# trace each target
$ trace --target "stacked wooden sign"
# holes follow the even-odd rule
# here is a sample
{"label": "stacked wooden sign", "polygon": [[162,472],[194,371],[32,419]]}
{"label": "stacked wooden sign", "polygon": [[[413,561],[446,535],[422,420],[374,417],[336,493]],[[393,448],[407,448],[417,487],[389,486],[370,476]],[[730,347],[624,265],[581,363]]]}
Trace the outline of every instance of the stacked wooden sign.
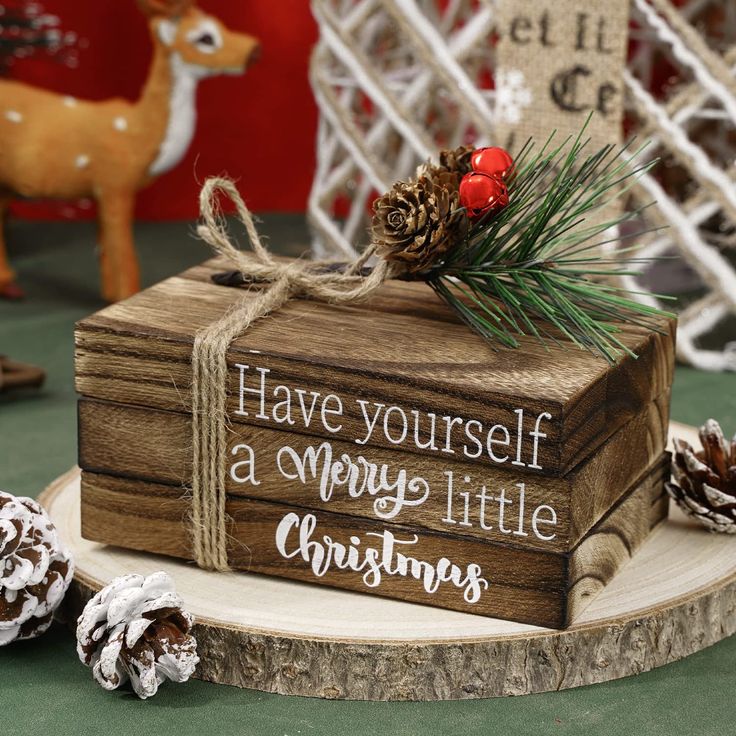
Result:
{"label": "stacked wooden sign", "polygon": [[[660,333],[623,325],[622,341],[638,355],[614,366],[563,341],[544,347],[530,336],[518,350],[494,349],[467,329],[426,285],[388,282],[370,302],[350,307],[298,300],[253,325],[228,351],[228,417],[231,436],[227,484],[231,567],[550,627],[567,627],[668,513],[663,481],[667,468],[665,448],[674,350],[674,324],[662,319]],[[219,318],[246,291],[214,285],[210,277],[224,266],[212,260],[81,321],[76,332],[83,534],[87,539],[189,559],[193,558],[188,493],[192,469],[190,359],[195,332]]]}

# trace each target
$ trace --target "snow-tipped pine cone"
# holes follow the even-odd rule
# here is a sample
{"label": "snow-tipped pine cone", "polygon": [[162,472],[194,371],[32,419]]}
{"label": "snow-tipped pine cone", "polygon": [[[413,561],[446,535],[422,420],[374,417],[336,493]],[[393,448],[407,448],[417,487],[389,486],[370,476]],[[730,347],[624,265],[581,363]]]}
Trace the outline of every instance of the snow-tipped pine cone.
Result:
{"label": "snow-tipped pine cone", "polygon": [[0,646],[16,641],[34,638],[45,632],[52,622],[54,611],[62,601],[73,576],[73,562],[70,554],[61,542],[54,526],[42,507],[34,500],[0,492]]}
{"label": "snow-tipped pine cone", "polygon": [[182,608],[183,602],[174,589],[173,580],[166,572],[158,572],[145,577],[135,574],[118,577],[94,596],[84,608],[77,625],[77,650],[81,661],[92,669],[94,679],[105,689],[112,691],[129,680],[136,694],[144,699],[156,694],[159,685],[167,679],[176,682],[183,682],[189,679],[199,661],[196,651],[196,639],[190,634],[194,618]]}
{"label": "snow-tipped pine cone", "polygon": [[725,438],[717,421],[710,419],[700,429],[700,438],[703,449],[697,452],[685,441],[676,439],[672,469],[674,482],[667,483],[668,493],[688,516],[697,520],[713,532],[736,533],[736,437],[729,442]]}

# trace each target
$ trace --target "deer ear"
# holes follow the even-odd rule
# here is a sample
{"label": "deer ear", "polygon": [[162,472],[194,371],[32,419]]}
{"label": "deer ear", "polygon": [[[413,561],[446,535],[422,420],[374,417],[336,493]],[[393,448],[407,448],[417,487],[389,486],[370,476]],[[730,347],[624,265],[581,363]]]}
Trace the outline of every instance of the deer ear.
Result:
{"label": "deer ear", "polygon": [[163,18],[158,21],[157,30],[158,35],[162,43],[169,47],[172,46],[176,38],[178,27],[177,21],[167,18]]}

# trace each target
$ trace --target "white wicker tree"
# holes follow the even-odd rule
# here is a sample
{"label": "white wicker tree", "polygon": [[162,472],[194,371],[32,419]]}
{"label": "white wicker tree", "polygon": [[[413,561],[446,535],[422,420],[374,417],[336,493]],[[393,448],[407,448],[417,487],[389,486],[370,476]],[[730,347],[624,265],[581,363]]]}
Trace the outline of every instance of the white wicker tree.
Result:
{"label": "white wicker tree", "polygon": [[[678,334],[678,355],[683,361],[707,370],[736,370],[736,343],[727,337],[724,343],[704,348],[708,335],[716,328],[736,338],[736,276],[733,245],[736,241],[736,186],[732,169],[736,150],[736,79],[736,5],[726,0],[691,0],[678,10],[667,0],[632,0],[632,12],[641,42],[624,75],[630,104],[639,125],[638,135],[652,140],[653,145],[646,155],[659,155],[663,163],[643,179],[635,197],[641,202],[656,200],[656,205],[646,212],[653,224],[667,229],[645,240],[641,256],[677,255],[689,269],[695,298],[681,310]],[[669,64],[676,83],[662,100],[651,91],[655,60]]]}
{"label": "white wicker tree", "polygon": [[[317,169],[309,203],[309,214],[317,236],[316,251],[354,255],[356,247],[365,243],[367,215],[376,192],[384,193],[395,180],[408,177],[420,162],[434,155],[439,148],[486,137],[493,124],[492,51],[490,40],[494,19],[491,4],[452,0],[441,13],[433,0],[398,0],[388,3],[371,0],[313,0],[312,7],[322,35],[313,55],[312,84],[320,111]],[[340,222],[335,217],[335,205],[343,205]]]}

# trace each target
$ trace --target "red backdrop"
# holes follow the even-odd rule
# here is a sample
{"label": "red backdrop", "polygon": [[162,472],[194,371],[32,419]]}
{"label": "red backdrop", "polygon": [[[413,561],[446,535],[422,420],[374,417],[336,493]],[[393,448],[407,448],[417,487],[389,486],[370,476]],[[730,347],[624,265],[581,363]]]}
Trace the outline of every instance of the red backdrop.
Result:
{"label": "red backdrop", "polygon": [[[308,81],[308,57],[318,34],[306,0],[200,0],[201,9],[220,18],[227,26],[259,37],[264,50],[260,61],[241,77],[218,77],[201,82],[198,101],[199,120],[194,140],[185,160],[139,194],[137,216],[144,219],[193,219],[197,213],[198,182],[209,175],[226,173],[238,180],[250,206],[257,210],[303,211],[313,172],[317,114]],[[95,99],[118,96],[135,100],[145,79],[152,50],[147,25],[134,0],[108,0],[99,3],[86,0],[41,0],[46,12],[60,16],[62,29],[79,34],[78,68],[70,68],[40,57],[16,63],[11,76],[33,84],[82,98]],[[19,203],[14,210],[23,216],[58,217],[92,216],[91,208],[72,203]]]}

